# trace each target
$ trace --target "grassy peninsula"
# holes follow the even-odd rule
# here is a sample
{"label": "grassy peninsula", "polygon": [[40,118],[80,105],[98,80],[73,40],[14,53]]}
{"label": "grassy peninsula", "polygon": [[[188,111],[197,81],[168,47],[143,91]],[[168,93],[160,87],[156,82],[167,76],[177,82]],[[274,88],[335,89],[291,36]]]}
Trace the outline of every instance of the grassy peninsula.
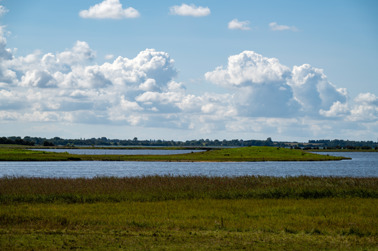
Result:
{"label": "grassy peninsula", "polygon": [[316,154],[296,149],[292,149],[272,147],[248,147],[234,148],[214,149],[202,152],[196,152],[187,154],[167,155],[80,155],[64,153],[56,153],[44,151],[34,151],[22,148],[1,147],[0,150],[0,161],[78,161],[82,160],[91,161],[185,161],[189,162],[202,161],[220,162],[261,161],[314,161],[337,160],[346,159],[343,157],[339,157]]}
{"label": "grassy peninsula", "polygon": [[289,178],[255,177],[250,176],[229,178],[151,176],[135,178],[54,179],[30,178],[0,178],[0,250],[58,250],[62,249],[139,250],[235,250],[243,249],[252,250],[317,250],[321,249],[342,250],[376,250],[378,217],[377,209],[378,185],[376,178],[347,178],[293,177]]}

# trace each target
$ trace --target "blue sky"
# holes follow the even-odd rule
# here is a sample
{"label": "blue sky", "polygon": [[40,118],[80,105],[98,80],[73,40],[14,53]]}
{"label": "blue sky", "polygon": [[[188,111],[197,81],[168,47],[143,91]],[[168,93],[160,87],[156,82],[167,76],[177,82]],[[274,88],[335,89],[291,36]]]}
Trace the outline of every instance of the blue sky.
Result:
{"label": "blue sky", "polygon": [[165,1],[83,0],[79,1],[35,0],[2,0],[1,4],[0,69],[0,129],[4,135],[37,136],[130,138],[180,140],[199,138],[224,139],[243,138],[305,141],[309,139],[334,138],[377,141],[378,136],[378,63],[378,1],[215,1]]}

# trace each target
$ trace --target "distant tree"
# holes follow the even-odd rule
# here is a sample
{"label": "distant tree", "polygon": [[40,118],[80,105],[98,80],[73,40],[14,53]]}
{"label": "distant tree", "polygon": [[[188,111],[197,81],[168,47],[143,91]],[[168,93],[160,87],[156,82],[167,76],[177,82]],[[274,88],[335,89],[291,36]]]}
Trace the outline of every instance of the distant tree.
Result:
{"label": "distant tree", "polygon": [[265,146],[273,146],[273,142],[271,138],[272,137],[268,137],[265,142]]}
{"label": "distant tree", "polygon": [[53,143],[46,140],[46,141],[43,142],[43,146],[54,146],[54,144]]}

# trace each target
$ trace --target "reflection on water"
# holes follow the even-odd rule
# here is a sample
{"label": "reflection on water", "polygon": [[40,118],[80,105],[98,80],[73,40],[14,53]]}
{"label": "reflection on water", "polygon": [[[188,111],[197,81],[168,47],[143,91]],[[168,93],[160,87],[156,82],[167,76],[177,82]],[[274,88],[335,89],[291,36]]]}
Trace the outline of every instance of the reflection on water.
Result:
{"label": "reflection on water", "polygon": [[311,176],[328,176],[361,177],[378,177],[378,153],[321,153],[323,154],[338,155],[352,158],[353,160],[309,162],[216,162],[133,162],[107,161],[89,161],[67,162],[0,162],[0,177],[7,176],[48,177],[68,177],[72,178],[83,177],[90,178],[98,176],[132,177],[153,175],[192,176],[196,175],[207,176],[235,176],[254,175],[283,177],[288,176],[298,176],[302,175]]}

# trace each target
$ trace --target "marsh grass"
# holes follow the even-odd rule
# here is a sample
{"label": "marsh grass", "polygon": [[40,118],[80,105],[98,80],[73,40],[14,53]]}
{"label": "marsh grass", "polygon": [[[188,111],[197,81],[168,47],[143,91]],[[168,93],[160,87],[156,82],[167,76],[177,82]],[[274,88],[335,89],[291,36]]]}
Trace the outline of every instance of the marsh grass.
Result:
{"label": "marsh grass", "polygon": [[19,148],[0,147],[0,161],[76,161],[80,160],[99,161],[185,161],[189,162],[194,161],[209,161],[214,162],[237,161],[314,161],[337,160],[346,159],[343,157],[339,157],[316,154],[300,150],[271,147],[253,147],[231,148],[213,150],[209,150],[204,152],[198,152],[186,154],[164,155],[79,155],[64,153],[59,153],[40,151],[35,151]]}
{"label": "marsh grass", "polygon": [[299,199],[338,198],[356,197],[361,198],[378,198],[378,185],[377,178],[354,178],[332,177],[277,177],[255,176],[229,177],[183,176],[147,176],[145,177],[127,177],[123,178],[107,177],[99,177],[91,179],[81,178],[74,179],[64,178],[40,178],[6,177],[0,178],[0,203],[8,203],[23,202],[50,203],[54,202],[79,203],[137,201],[159,201],[183,199],[235,199],[264,198],[295,198]]}
{"label": "marsh grass", "polygon": [[178,200],[151,202],[134,202],[79,204],[30,204],[26,203],[0,206],[0,249],[6,250],[13,249],[109,249],[160,250],[164,249],[183,250],[227,249],[231,250],[242,249],[308,250],[331,249],[343,250],[348,249],[375,250],[377,243],[377,223],[376,200],[356,198],[343,199],[335,198],[315,199],[255,199],[221,200],[208,199]]}
{"label": "marsh grass", "polygon": [[0,250],[58,250],[62,249],[139,250],[208,250],[219,249],[234,250],[243,249],[308,250],[331,249],[374,250],[377,246],[377,178],[347,178],[291,177],[283,178],[250,176],[229,178],[149,176],[136,178],[110,178],[100,177],[92,179],[19,178],[7,177],[0,179]]}

